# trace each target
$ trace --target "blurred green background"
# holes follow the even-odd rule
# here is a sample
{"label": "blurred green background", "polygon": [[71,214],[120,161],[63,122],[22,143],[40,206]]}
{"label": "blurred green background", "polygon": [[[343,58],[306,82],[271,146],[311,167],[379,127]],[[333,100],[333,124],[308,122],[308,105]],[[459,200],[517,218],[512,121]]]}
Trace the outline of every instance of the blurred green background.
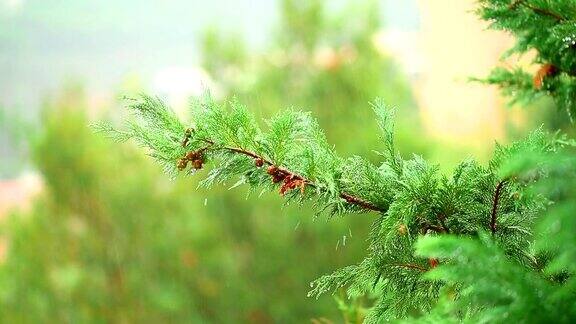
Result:
{"label": "blurred green background", "polygon": [[[310,281],[323,274],[359,260],[366,246],[364,239],[374,215],[368,214],[332,219],[315,215],[306,207],[285,206],[276,192],[248,198],[246,189],[197,190],[197,178],[184,178],[171,181],[132,143],[118,145],[93,134],[88,125],[92,120],[122,120],[122,95],[156,94],[170,102],[184,118],[188,99],[208,88],[218,100],[238,99],[261,117],[268,117],[279,109],[293,107],[312,111],[341,155],[362,155],[376,162],[380,146],[369,103],[379,96],[397,109],[397,143],[403,155],[417,153],[449,167],[455,160],[472,152],[487,152],[490,147],[462,149],[467,145],[450,146],[426,132],[413,89],[418,75],[393,51],[382,51],[376,40],[385,30],[418,31],[419,18],[415,1],[314,1],[294,0],[270,1],[118,1],[42,1],[0,0],[0,104],[2,108],[0,138],[0,323],[238,323],[356,322],[356,315],[346,304],[370,306],[369,300],[336,301],[328,296],[315,301],[306,297]],[[526,123],[506,128],[511,137],[523,135]]]}

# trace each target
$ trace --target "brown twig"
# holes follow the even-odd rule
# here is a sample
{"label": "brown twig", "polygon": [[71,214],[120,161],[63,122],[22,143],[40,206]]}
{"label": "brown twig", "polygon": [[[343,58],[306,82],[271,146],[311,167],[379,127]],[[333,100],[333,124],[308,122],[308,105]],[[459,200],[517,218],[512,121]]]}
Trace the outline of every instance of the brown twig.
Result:
{"label": "brown twig", "polygon": [[398,267],[406,268],[411,269],[418,270],[424,272],[428,271],[429,269],[419,265],[411,263],[407,263],[403,264],[391,264],[391,266]]}
{"label": "brown twig", "polygon": [[492,235],[494,235],[496,231],[497,213],[498,206],[499,202],[502,192],[503,187],[506,182],[506,180],[501,180],[496,187],[494,194],[492,207],[491,216],[490,227]]}
{"label": "brown twig", "polygon": [[446,218],[443,214],[439,214],[438,217],[440,223],[445,232],[445,233],[449,234],[450,233],[450,229],[448,227],[445,222],[445,218]]}
{"label": "brown twig", "polygon": [[381,212],[385,211],[383,210],[377,206],[376,206],[369,202],[358,197],[357,197],[345,192],[341,192],[343,193],[340,193],[340,197],[344,199],[346,201],[351,204],[356,205],[364,209]]}
{"label": "brown twig", "polygon": [[[247,156],[256,160],[258,164],[269,166],[274,166],[278,170],[275,172],[282,174],[284,179],[298,180],[298,185],[303,186],[317,187],[317,185],[311,181],[291,171],[281,167],[275,166],[273,162],[254,152],[235,147],[224,146],[215,148]],[[341,192],[339,196],[351,205],[355,205],[363,209],[380,212],[384,212],[385,210],[361,198],[345,192]],[[200,139],[204,142],[211,146],[215,144],[214,141],[207,139]],[[289,187],[293,186],[291,182],[288,186]],[[287,190],[283,190],[284,193]]]}
{"label": "brown twig", "polygon": [[[393,267],[397,267],[410,269],[417,270],[423,272],[425,272],[429,270],[429,269],[414,263],[401,263],[397,264],[388,264],[388,266]],[[378,274],[376,280],[374,281],[372,289],[374,290],[375,289],[377,284],[381,278],[383,271],[381,270]]]}
{"label": "brown twig", "polygon": [[536,7],[530,4],[524,3],[521,4],[532,10],[536,13],[548,16],[553,18],[560,22],[565,20],[565,18],[559,14],[542,8]]}
{"label": "brown twig", "polygon": [[519,7],[519,6],[523,6],[529,9],[538,14],[539,14],[551,17],[557,20],[558,22],[565,21],[566,19],[558,13],[538,7],[535,6],[529,3],[526,3],[526,0],[516,0],[509,5],[508,9],[513,10]]}

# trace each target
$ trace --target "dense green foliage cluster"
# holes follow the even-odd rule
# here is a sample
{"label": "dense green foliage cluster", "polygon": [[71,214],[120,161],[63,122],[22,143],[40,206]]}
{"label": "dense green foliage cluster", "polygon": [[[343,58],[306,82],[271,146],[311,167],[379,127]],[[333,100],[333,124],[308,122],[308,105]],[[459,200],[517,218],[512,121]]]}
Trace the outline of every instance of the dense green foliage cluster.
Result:
{"label": "dense green foliage cluster", "polygon": [[[344,159],[336,155],[316,123],[308,114],[290,111],[281,113],[267,122],[268,130],[262,131],[244,106],[232,102],[228,110],[207,97],[192,106],[193,125],[188,129],[157,99],[144,97],[130,106],[136,117],[127,129],[120,131],[101,125],[100,129],[119,141],[134,137],[171,174],[184,170],[192,174],[209,163],[215,165],[203,183],[207,185],[225,182],[233,183],[233,187],[248,183],[253,189],[279,189],[281,195],[298,202],[314,199],[319,211],[329,210],[333,213],[376,211],[380,213],[370,232],[368,253],[360,263],[339,270],[314,282],[310,295],[318,295],[345,286],[350,297],[373,294],[379,298],[367,321],[376,321],[383,318],[402,318],[410,315],[427,313],[433,308],[440,294],[440,288],[447,289],[439,280],[428,280],[435,274],[441,279],[440,273],[455,275],[458,271],[440,272],[432,269],[443,263],[450,265],[476,251],[480,244],[471,238],[490,244],[490,248],[505,256],[502,260],[516,263],[518,267],[538,271],[546,266],[548,259],[537,254],[532,245],[532,228],[537,217],[547,204],[549,198],[527,189],[537,179],[548,178],[550,171],[537,165],[526,175],[510,168],[518,163],[519,156],[546,156],[563,150],[565,145],[570,143],[563,139],[555,139],[539,131],[524,141],[507,147],[498,147],[488,166],[482,166],[470,159],[461,163],[450,177],[439,174],[437,167],[416,156],[408,160],[403,160],[394,149],[392,131],[392,114],[380,104],[373,105],[383,133],[383,162],[377,166],[358,157]],[[443,237],[442,241],[418,240],[423,237]],[[461,240],[463,245],[472,242],[468,250],[459,247]],[[487,252],[478,254],[479,258],[493,255]]]}
{"label": "dense green foliage cluster", "polygon": [[512,97],[512,101],[525,105],[540,97],[547,96],[552,97],[558,108],[565,111],[572,120],[576,111],[576,57],[574,53],[576,49],[576,2],[569,0],[557,0],[553,1],[537,0],[481,0],[479,4],[478,14],[484,19],[491,22],[491,28],[508,31],[517,39],[515,46],[507,52],[506,57],[515,54],[524,54],[535,51],[536,55],[533,63],[540,66],[536,73],[529,73],[523,67],[497,68],[484,81],[490,84],[495,84],[500,86],[505,94]]}
{"label": "dense green foliage cluster", "polygon": [[[438,304],[427,319],[457,322],[463,318],[472,322],[499,322],[572,323],[576,317],[576,282],[575,277],[576,243],[574,236],[576,225],[573,214],[576,198],[576,141],[558,137],[554,140],[562,147],[546,152],[526,146],[512,152],[507,161],[500,166],[498,175],[511,179],[521,179],[530,184],[527,191],[529,195],[546,198],[545,208],[538,212],[527,233],[531,261],[527,264],[518,261],[500,246],[499,242],[486,233],[481,233],[477,239],[450,237],[424,238],[417,243],[417,253],[421,256],[443,258],[451,261],[424,275],[428,280],[439,280],[448,284]],[[459,294],[453,295],[456,288]]]}
{"label": "dense green foliage cluster", "polygon": [[[498,146],[491,161],[485,166],[471,160],[460,163],[450,175],[439,174],[438,167],[417,156],[405,160],[394,147],[391,111],[378,102],[374,106],[381,133],[381,162],[374,164],[360,157],[342,158],[337,155],[316,122],[306,113],[286,111],[268,120],[264,131],[245,107],[233,101],[229,105],[216,103],[209,96],[193,104],[190,123],[183,123],[159,100],[147,97],[136,100],[129,106],[136,115],[124,130],[116,130],[103,124],[98,127],[118,140],[135,139],[172,174],[182,170],[190,174],[209,165],[215,165],[203,183],[207,185],[232,181],[234,186],[249,184],[251,188],[275,189],[292,201],[303,202],[313,199],[318,211],[330,210],[331,214],[373,211],[378,213],[368,237],[369,247],[363,260],[314,281],[310,294],[315,296],[344,286],[348,296],[370,295],[377,300],[365,320],[369,323],[401,318],[426,321],[515,322],[569,322],[576,317],[575,260],[573,232],[576,227],[571,214],[575,202],[574,189],[574,142],[564,137],[537,131],[523,141],[507,146]],[[570,42],[575,36],[573,20],[574,7],[571,1],[494,1],[480,1],[480,16],[493,21],[493,26],[513,32],[520,39],[514,51],[538,50],[537,61],[546,64],[531,81],[527,74],[518,72],[494,74],[491,81],[525,96],[538,90],[554,98],[559,107],[572,113],[575,85],[572,74],[576,55]]]}

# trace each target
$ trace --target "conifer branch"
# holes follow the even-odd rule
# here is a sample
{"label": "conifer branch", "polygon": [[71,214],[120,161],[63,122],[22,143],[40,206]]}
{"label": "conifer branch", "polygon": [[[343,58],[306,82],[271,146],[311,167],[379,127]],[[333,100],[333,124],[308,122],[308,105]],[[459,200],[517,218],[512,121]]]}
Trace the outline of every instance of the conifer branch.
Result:
{"label": "conifer branch", "polygon": [[[274,183],[285,181],[280,191],[282,195],[289,190],[293,189],[297,186],[301,186],[302,191],[306,185],[313,188],[317,188],[317,186],[314,182],[299,175],[294,172],[275,165],[273,162],[258,154],[241,148],[236,147],[224,146],[210,149],[219,149],[228,151],[232,153],[241,154],[249,157],[255,160],[256,166],[269,166],[268,172],[273,178]],[[361,198],[346,192],[342,192],[338,195],[351,205],[355,205],[363,209],[378,212],[384,212],[385,210]],[[207,139],[201,139],[210,146],[215,145],[214,141]],[[202,151],[206,150],[208,148],[203,148]]]}
{"label": "conifer branch", "polygon": [[531,9],[535,13],[543,15],[548,16],[557,20],[557,22],[561,22],[566,20],[564,17],[557,13],[541,8],[535,6],[524,2],[520,4],[524,6],[527,8]]}
{"label": "conifer branch", "polygon": [[[100,128],[118,140],[133,139],[151,151],[150,155],[157,159],[171,175],[175,176],[177,171],[193,172],[203,168],[205,162],[213,161],[216,165],[202,184],[207,186],[224,182],[239,176],[238,184],[247,183],[253,188],[260,186],[271,188],[274,183],[280,187],[280,194],[301,202],[308,200],[315,194],[323,208],[334,207],[334,213],[342,213],[348,210],[363,211],[377,211],[381,213],[369,235],[370,248],[366,257],[357,265],[345,267],[314,281],[310,295],[318,296],[334,288],[349,286],[349,292],[363,293],[376,288],[378,282],[386,280],[378,292],[383,298],[378,300],[371,316],[385,319],[407,316],[408,305],[426,312],[437,297],[439,285],[420,276],[441,264],[438,258],[444,255],[415,255],[413,235],[408,236],[409,230],[436,239],[460,239],[487,228],[486,210],[491,208],[490,226],[493,236],[496,230],[497,212],[505,213],[517,224],[519,236],[509,239],[504,235],[502,244],[508,250],[525,249],[528,224],[524,224],[525,216],[540,208],[541,203],[519,204],[502,198],[505,183],[509,178],[499,178],[494,171],[509,159],[512,153],[527,150],[544,151],[551,147],[545,133],[537,132],[525,141],[508,147],[499,146],[487,168],[474,161],[465,161],[458,165],[451,178],[440,175],[437,168],[418,156],[405,160],[393,150],[391,114],[381,105],[375,107],[385,139],[387,158],[379,167],[359,157],[344,159],[337,156],[326,140],[316,122],[305,113],[285,112],[268,121],[268,129],[262,132],[244,107],[233,104],[230,112],[212,101],[196,106],[193,112],[194,128],[187,129],[161,101],[144,96],[142,101],[130,106],[136,113],[136,120],[129,123],[127,131],[116,131],[110,127]],[[374,279],[375,260],[383,260],[375,267],[380,271]],[[379,313],[383,309],[391,309],[391,314]],[[514,255],[518,259],[523,259],[525,254]],[[486,182],[485,179],[499,179],[495,182]],[[451,216],[448,229],[446,216]],[[431,277],[441,272],[430,272]],[[450,261],[447,266],[457,263]]]}
{"label": "conifer branch", "polygon": [[492,235],[494,235],[496,231],[497,215],[497,211],[499,202],[502,192],[503,187],[506,182],[506,180],[501,180],[498,184],[495,190],[492,207],[491,216],[490,227]]}

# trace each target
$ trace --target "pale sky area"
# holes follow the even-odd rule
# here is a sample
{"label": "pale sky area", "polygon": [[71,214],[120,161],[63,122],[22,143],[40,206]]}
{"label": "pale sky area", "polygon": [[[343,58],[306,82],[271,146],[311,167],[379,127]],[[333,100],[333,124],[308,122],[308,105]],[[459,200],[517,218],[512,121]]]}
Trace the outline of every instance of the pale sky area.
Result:
{"label": "pale sky area", "polygon": [[[243,35],[253,50],[264,46],[269,37],[273,37],[279,1],[235,0],[192,1],[188,0],[154,1],[127,0],[0,0],[0,105],[13,109],[35,111],[42,98],[60,88],[66,80],[80,81],[90,92],[108,92],[119,86],[127,75],[135,74],[148,81],[163,68],[173,66],[194,66],[198,61],[197,43],[203,31],[210,27]],[[382,17],[387,27],[403,30],[415,30],[418,26],[416,1],[382,0],[380,4]],[[329,1],[331,7],[341,7],[346,1]]]}

